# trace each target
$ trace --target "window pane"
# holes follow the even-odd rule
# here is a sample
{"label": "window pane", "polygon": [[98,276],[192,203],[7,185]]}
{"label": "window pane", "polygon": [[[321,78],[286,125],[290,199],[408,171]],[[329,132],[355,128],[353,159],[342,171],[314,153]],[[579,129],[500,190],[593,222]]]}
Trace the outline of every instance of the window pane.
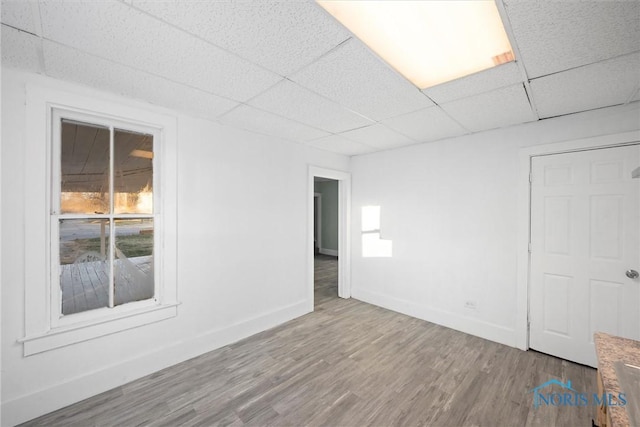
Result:
{"label": "window pane", "polygon": [[114,264],[115,286],[115,305],[152,298],[154,293],[153,253],[154,239],[153,219],[120,219],[115,221],[115,257]]}
{"label": "window pane", "polygon": [[75,219],[71,220],[60,220],[59,224],[60,240],[60,283],[62,294],[62,314],[66,315],[108,306],[109,298],[109,292],[108,288],[110,267],[109,258],[109,220],[103,219],[90,220],[86,219]]}
{"label": "window pane", "polygon": [[61,213],[109,213],[109,155],[110,133],[109,129],[93,125],[63,120],[61,128]]}
{"label": "window pane", "polygon": [[149,214],[153,213],[153,135],[143,134],[116,129],[114,135],[114,211],[119,214],[126,213]]}

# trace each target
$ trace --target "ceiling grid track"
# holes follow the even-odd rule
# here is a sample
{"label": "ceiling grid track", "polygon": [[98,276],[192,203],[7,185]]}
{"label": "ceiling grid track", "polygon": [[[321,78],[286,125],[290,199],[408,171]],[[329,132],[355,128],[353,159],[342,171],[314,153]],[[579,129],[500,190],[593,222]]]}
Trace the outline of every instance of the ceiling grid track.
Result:
{"label": "ceiling grid track", "polygon": [[538,121],[540,119],[540,115],[537,106],[533,97],[533,92],[530,85],[530,79],[521,58],[522,58],[520,50],[512,26],[511,21],[507,12],[507,7],[502,0],[495,0],[497,7],[502,19],[506,31],[510,40],[515,59],[515,63],[519,70],[522,77],[525,92],[533,113]]}

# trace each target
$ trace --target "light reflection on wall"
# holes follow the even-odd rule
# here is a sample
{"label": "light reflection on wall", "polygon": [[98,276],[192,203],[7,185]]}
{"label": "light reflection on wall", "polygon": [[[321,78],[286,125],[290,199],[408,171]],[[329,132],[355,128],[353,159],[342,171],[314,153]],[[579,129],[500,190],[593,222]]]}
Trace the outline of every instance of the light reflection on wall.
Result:
{"label": "light reflection on wall", "polygon": [[380,238],[380,218],[381,206],[362,206],[362,257],[392,257],[392,241],[383,239]]}
{"label": "light reflection on wall", "polygon": [[380,228],[380,206],[362,206],[362,232],[379,232]]}

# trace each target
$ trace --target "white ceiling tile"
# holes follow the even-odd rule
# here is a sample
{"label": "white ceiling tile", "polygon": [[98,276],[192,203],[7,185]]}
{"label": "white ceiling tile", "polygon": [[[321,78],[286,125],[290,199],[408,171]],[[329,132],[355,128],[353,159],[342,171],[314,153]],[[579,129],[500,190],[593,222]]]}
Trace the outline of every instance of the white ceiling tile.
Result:
{"label": "white ceiling tile", "polygon": [[556,1],[544,0],[538,1],[504,0],[515,39],[529,77],[533,78],[576,67],[640,50],[640,2],[636,0],[628,1]]}
{"label": "white ceiling tile", "polygon": [[306,145],[320,149],[349,156],[368,153],[377,151],[375,148],[347,139],[337,135],[333,135],[307,142]]}
{"label": "white ceiling tile", "polygon": [[224,124],[252,131],[266,135],[274,136],[287,139],[298,142],[311,140],[328,135],[328,133],[282,117],[246,105],[242,105],[219,118],[220,122]]}
{"label": "white ceiling tile", "polygon": [[515,84],[519,82],[523,82],[523,76],[518,66],[515,62],[505,64],[445,83],[423,90],[432,100],[439,104],[463,98]]}
{"label": "white ceiling tile", "polygon": [[401,133],[406,135],[419,142],[428,142],[464,134],[469,132],[453,120],[437,106],[432,107],[384,120],[383,124]]}
{"label": "white ceiling tile", "polygon": [[40,35],[39,29],[34,18],[34,8],[37,12],[37,0],[2,0],[1,5],[1,22],[10,26],[33,34]]}
{"label": "white ceiling tile", "polygon": [[415,141],[381,124],[377,124],[341,133],[340,136],[368,146],[380,149],[386,149],[415,144]]}
{"label": "white ceiling tile", "polygon": [[631,94],[640,84],[640,53],[638,53],[558,73],[532,80],[530,84],[534,100],[541,118],[550,117],[614,105],[625,103]]}
{"label": "white ceiling tile", "polygon": [[213,119],[236,106],[237,103],[217,96],[140,71],[61,45],[45,40],[43,45],[46,73],[52,77],[73,81],[126,96],[144,100],[158,105],[193,114],[199,117]]}
{"label": "white ceiling tile", "polygon": [[331,133],[335,133],[372,124],[371,121],[359,115],[288,80],[284,80],[247,103],[251,105],[327,131]]}
{"label": "white ceiling tile", "polygon": [[[518,65],[511,63],[428,89],[422,93],[350,34],[313,2],[278,1],[250,2],[242,0],[216,1],[171,0],[32,1],[2,0],[2,64],[77,82],[208,118],[222,117],[221,121],[235,126],[296,141],[306,141],[329,150],[342,150],[350,155],[418,142],[424,142],[534,120]],[[640,68],[640,1],[551,1],[503,0],[520,53],[518,59],[532,78],[530,95],[544,118],[640,99],[638,72]],[[47,41],[28,34],[41,32]],[[289,80],[283,80],[280,74],[289,74]]]}
{"label": "white ceiling tile", "polygon": [[449,115],[459,122],[466,128],[474,132],[513,125],[536,120],[536,117],[532,110],[525,90],[522,84],[512,86],[443,104],[441,106]]}
{"label": "white ceiling tile", "polygon": [[201,37],[242,57],[283,75],[289,75],[318,58],[323,54],[350,37],[347,31],[313,2],[265,1],[261,2],[201,1],[184,0],[175,2],[142,0],[133,2],[134,6]]}
{"label": "white ceiling tile", "polygon": [[139,69],[225,97],[241,101],[251,98],[280,80],[279,76],[175,28],[119,2],[102,0],[98,2],[75,2],[43,1],[40,6],[44,36],[49,39],[101,57]]}
{"label": "white ceiling tile", "polygon": [[312,90],[376,121],[434,105],[431,101],[414,86],[369,51],[359,40],[351,39],[310,66],[293,75],[290,79]]}
{"label": "white ceiling tile", "polygon": [[39,50],[41,47],[41,39],[37,36],[3,25],[1,29],[2,47],[2,65],[34,72],[42,72],[42,66],[39,57]]}

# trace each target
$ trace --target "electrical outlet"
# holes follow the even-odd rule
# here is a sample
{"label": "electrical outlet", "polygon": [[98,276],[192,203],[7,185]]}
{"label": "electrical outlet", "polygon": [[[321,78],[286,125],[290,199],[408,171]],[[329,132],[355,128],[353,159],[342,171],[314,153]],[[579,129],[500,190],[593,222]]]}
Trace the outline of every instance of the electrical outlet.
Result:
{"label": "electrical outlet", "polygon": [[477,308],[477,302],[474,300],[466,300],[464,304],[465,309],[474,310],[478,309]]}

